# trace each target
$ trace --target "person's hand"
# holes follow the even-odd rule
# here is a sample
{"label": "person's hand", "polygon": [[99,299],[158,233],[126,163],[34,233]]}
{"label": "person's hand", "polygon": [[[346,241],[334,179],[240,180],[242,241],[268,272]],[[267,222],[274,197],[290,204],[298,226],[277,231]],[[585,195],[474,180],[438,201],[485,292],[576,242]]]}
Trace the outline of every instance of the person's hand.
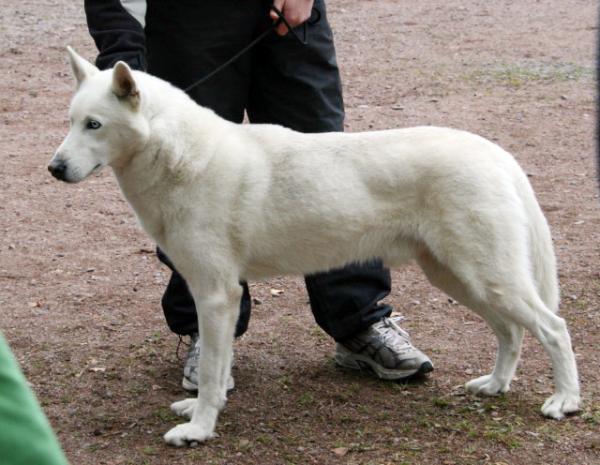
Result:
{"label": "person's hand", "polygon": [[[315,0],[274,0],[273,5],[281,11],[290,26],[295,27],[301,24],[310,18],[314,1]],[[286,35],[288,32],[287,26],[282,22],[276,29],[277,33],[282,36]],[[270,11],[270,16],[275,22],[278,18],[277,14],[273,11]]]}

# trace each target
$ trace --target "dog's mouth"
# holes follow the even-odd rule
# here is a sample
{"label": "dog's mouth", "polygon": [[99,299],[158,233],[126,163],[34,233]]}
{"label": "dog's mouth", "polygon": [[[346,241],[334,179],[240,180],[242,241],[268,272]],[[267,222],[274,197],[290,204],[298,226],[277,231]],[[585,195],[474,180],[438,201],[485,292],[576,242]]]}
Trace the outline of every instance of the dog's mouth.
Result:
{"label": "dog's mouth", "polygon": [[99,172],[101,169],[103,165],[100,163],[95,166],[94,167],[91,172],[92,173],[94,174]]}

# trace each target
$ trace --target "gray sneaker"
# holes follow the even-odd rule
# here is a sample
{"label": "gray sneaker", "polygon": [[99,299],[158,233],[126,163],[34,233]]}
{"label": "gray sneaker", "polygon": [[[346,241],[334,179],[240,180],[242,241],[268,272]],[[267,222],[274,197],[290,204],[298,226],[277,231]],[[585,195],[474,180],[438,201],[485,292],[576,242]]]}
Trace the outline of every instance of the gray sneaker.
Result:
{"label": "gray sneaker", "polygon": [[409,336],[396,322],[400,321],[403,317],[390,318],[386,317],[343,343],[338,343],[336,348],[335,361],[340,366],[353,369],[366,369],[375,373],[379,378],[389,380],[397,380],[417,374],[427,373],[433,371],[433,364],[427,356],[411,344]]}
{"label": "gray sneaker", "polygon": [[[198,376],[197,371],[198,359],[200,355],[200,346],[198,342],[198,334],[194,332],[191,337],[190,347],[186,356],[183,373],[182,387],[186,390],[194,392],[198,390]],[[227,390],[229,391],[234,388],[234,378],[230,375],[227,382]]]}

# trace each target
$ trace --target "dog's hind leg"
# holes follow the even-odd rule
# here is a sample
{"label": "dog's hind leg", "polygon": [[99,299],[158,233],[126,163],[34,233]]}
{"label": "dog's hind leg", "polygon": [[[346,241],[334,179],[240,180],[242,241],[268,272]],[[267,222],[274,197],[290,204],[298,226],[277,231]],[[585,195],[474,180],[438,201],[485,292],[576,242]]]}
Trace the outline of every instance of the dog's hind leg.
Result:
{"label": "dog's hind leg", "polygon": [[[499,342],[498,358],[492,374],[467,383],[467,388],[472,391],[484,394],[493,394],[507,389],[516,367],[518,361],[522,336],[522,328],[526,328],[542,344],[552,361],[556,391],[542,406],[542,414],[559,420],[567,413],[579,411],[580,395],[576,363],[565,321],[548,309],[536,291],[534,283],[524,275],[517,272],[507,273],[505,282],[482,293],[483,286],[480,282],[476,288],[460,278],[447,267],[439,262],[426,250],[422,250],[416,258],[431,282],[482,316],[495,331]],[[487,276],[493,276],[493,273],[483,273]],[[501,281],[502,277],[495,275]]]}
{"label": "dog's hind leg", "polygon": [[576,362],[565,320],[549,310],[535,291],[523,293],[511,299],[513,304],[497,310],[501,312],[506,310],[506,316],[510,317],[527,328],[542,345],[551,358],[556,392],[546,400],[541,409],[544,415],[552,418],[559,419],[563,418],[566,414],[578,411],[580,407],[580,392]]}
{"label": "dog's hind leg", "polygon": [[220,285],[211,290],[205,286],[196,286],[188,280],[196,305],[199,323],[199,331],[200,353],[198,369],[198,397],[174,403],[171,407],[175,413],[190,418],[190,422],[176,426],[166,433],[164,437],[167,443],[177,446],[183,446],[201,442],[213,436],[218,414],[226,402],[227,382],[230,373],[235,323],[239,313],[239,305],[241,294],[241,288],[236,280],[229,285]]}
{"label": "dog's hind leg", "polygon": [[465,389],[470,392],[477,394],[488,395],[496,395],[508,391],[517,367],[520,355],[524,331],[521,326],[509,321],[504,321],[497,318],[492,314],[481,312],[481,315],[494,331],[498,340],[498,349],[495,366],[492,373],[472,380],[465,384]]}
{"label": "dog's hind leg", "polygon": [[498,348],[495,366],[491,374],[480,377],[469,382],[465,386],[468,391],[479,394],[488,395],[495,395],[508,391],[518,363],[523,339],[523,327],[509,320],[504,320],[496,316],[472,294],[464,283],[447,267],[439,262],[425,247],[419,249],[417,256],[417,261],[430,281],[434,285],[481,316],[493,330],[498,340]]}

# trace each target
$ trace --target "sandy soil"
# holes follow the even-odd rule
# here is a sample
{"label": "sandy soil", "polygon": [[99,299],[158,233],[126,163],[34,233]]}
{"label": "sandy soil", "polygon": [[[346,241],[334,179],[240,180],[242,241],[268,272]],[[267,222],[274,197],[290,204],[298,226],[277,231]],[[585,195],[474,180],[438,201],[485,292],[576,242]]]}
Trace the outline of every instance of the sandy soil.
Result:
{"label": "sandy soil", "polygon": [[[153,256],[153,243],[140,231],[109,170],[79,185],[67,186],[51,179],[46,170],[47,162],[67,131],[67,106],[73,87],[64,47],[69,43],[89,58],[96,56],[80,3],[63,0],[4,0],[0,15],[0,141],[2,200],[0,207],[0,323],[59,436],[73,464],[490,464],[600,464],[599,344],[600,340],[600,211],[594,164],[594,49],[597,12],[595,2],[582,0],[495,1],[477,0],[381,1],[331,0],[329,6],[345,87],[348,131],[426,124],[458,127],[482,134],[514,153],[528,174],[552,228],[560,269],[563,316],[568,320],[581,374],[585,411],[563,422],[547,421],[539,415],[539,406],[552,389],[550,364],[540,345],[528,337],[512,392],[494,400],[465,396],[462,383],[491,369],[496,343],[483,322],[430,286],[415,267],[394,271],[394,289],[388,300],[405,318],[415,343],[430,355],[437,368],[427,380],[405,384],[379,382],[366,375],[338,370],[331,361],[334,344],[313,322],[301,279],[277,279],[251,285],[256,304],[249,333],[236,344],[236,388],[217,426],[220,437],[196,449],[178,450],[164,446],[161,435],[177,422],[168,409],[169,403],[185,396],[179,385],[181,364],[176,355],[177,338],[167,331],[158,302],[169,275]],[[278,298],[270,295],[273,288],[284,290]]]}

